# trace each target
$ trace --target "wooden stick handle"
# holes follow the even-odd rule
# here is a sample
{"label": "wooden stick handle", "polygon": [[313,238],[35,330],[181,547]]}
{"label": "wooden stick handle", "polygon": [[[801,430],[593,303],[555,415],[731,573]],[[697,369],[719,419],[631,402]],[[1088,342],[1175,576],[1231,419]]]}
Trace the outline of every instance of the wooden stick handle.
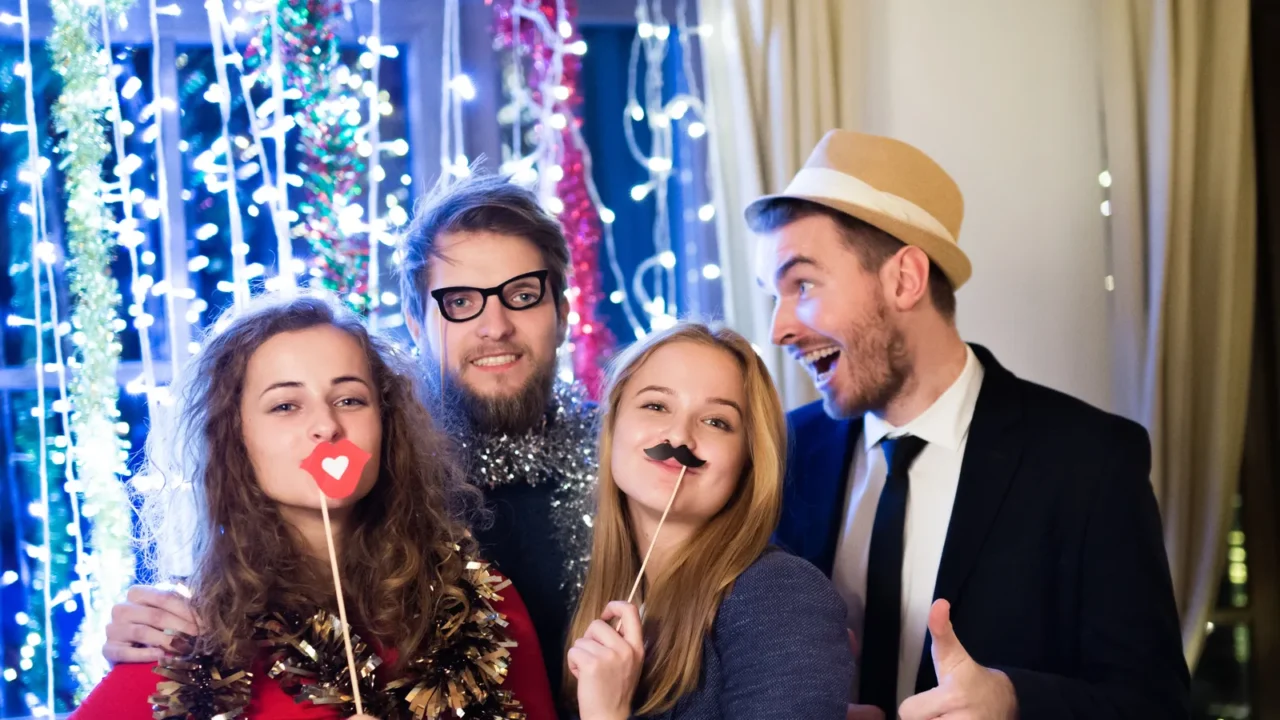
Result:
{"label": "wooden stick handle", "polygon": [[342,632],[347,658],[355,705],[357,714],[363,714],[362,701],[359,688],[359,681],[346,613],[336,553],[327,505],[327,496],[321,491],[321,507],[332,574],[336,593]]}
{"label": "wooden stick handle", "polygon": [[627,599],[628,604],[633,601],[656,543],[659,534],[676,497],[688,467],[683,465],[672,493],[656,528],[641,566]]}

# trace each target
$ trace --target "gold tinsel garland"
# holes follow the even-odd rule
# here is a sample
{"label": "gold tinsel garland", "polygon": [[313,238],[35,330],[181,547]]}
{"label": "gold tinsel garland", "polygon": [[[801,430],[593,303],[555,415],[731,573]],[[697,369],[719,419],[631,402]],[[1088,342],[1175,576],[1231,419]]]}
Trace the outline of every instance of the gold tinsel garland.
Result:
{"label": "gold tinsel garland", "polygon": [[156,691],[149,699],[154,717],[158,720],[170,718],[179,719],[197,718],[213,720],[228,720],[238,717],[249,704],[251,695],[250,688],[252,676],[248,671],[225,667],[213,656],[200,655],[178,658],[165,658],[154,671],[168,680],[157,683]]}
{"label": "gold tinsel garland", "polygon": [[[511,641],[505,635],[506,620],[492,606],[509,582],[489,572],[487,563],[469,560],[464,578],[455,586],[447,588],[438,604],[433,635],[425,652],[410,659],[400,677],[380,688],[374,672],[383,660],[355,634],[351,635],[365,712],[384,720],[435,720],[446,717],[467,717],[524,720],[525,712],[510,691],[501,688],[509,671]],[[346,715],[355,712],[339,618],[324,609],[308,615],[274,612],[257,617],[254,624],[261,647],[269,654],[267,675],[298,703],[309,701],[318,705],[337,705]],[[155,671],[165,678],[150,699],[155,720],[230,720],[241,717],[250,704],[252,675],[247,670],[224,667],[219,659],[205,654],[163,660]]]}

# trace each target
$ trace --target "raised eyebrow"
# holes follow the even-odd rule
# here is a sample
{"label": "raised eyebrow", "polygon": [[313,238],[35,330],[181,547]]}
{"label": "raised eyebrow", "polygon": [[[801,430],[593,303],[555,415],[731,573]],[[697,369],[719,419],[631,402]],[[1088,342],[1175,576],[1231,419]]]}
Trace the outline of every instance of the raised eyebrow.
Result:
{"label": "raised eyebrow", "polygon": [[283,381],[274,383],[266,388],[260,395],[260,398],[273,390],[284,388],[298,388],[303,387],[303,383],[296,381]]}
{"label": "raised eyebrow", "polygon": [[789,258],[781,264],[775,272],[774,279],[775,286],[780,285],[782,281],[789,272],[796,267],[802,265],[807,265],[816,269],[822,268],[817,262],[808,256],[801,255],[797,255]]}
{"label": "raised eyebrow", "polygon": [[654,385],[650,385],[640,389],[636,393],[637,395],[649,391],[654,391],[669,395],[674,395],[674,391],[667,387]]}
{"label": "raised eyebrow", "polygon": [[340,384],[352,384],[350,383],[362,384],[368,392],[377,393],[366,378],[361,378],[360,375],[340,375],[340,377],[335,378],[331,381],[334,387],[340,386]]}

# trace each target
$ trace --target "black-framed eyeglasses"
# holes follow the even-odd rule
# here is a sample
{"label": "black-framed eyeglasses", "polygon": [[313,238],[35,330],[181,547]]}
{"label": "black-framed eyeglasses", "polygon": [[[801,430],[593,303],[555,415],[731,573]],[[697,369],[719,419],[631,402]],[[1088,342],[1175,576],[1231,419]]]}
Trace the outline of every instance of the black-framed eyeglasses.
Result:
{"label": "black-framed eyeglasses", "polygon": [[485,308],[488,297],[496,295],[505,308],[515,311],[527,310],[539,305],[545,294],[548,270],[543,269],[516,276],[495,287],[479,288],[460,286],[442,288],[431,291],[431,295],[436,301],[443,317],[452,322],[466,322],[482,314]]}

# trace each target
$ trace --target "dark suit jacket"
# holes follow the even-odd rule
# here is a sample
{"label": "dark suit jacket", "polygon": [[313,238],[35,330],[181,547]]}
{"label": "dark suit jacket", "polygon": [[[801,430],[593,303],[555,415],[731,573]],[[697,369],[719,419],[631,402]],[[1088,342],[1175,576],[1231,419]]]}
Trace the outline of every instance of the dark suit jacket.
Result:
{"label": "dark suit jacket", "polygon": [[[1021,718],[1189,718],[1189,675],[1182,652],[1180,630],[1155,497],[1149,482],[1150,444],[1144,428],[1058,392],[1014,377],[985,348],[973,346],[985,373],[974,413],[934,593],[952,604],[951,616],[958,638],[978,663],[1005,671],[1016,689]],[[790,450],[783,513],[775,541],[830,574],[842,521],[852,448],[862,432],[862,419],[832,420],[817,402],[789,413]],[[927,635],[915,689],[920,693],[937,685]]]}

